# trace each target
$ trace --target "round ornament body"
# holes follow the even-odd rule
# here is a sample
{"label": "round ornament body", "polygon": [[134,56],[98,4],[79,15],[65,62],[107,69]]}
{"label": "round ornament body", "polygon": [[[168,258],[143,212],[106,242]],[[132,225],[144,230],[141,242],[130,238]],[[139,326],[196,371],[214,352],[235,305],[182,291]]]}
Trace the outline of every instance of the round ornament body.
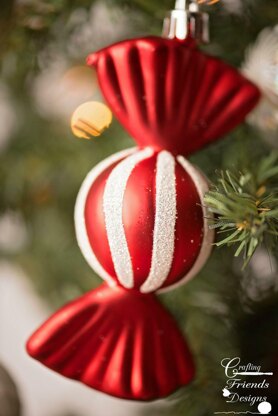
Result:
{"label": "round ornament body", "polygon": [[82,186],[76,203],[75,219],[77,238],[82,252],[92,268],[111,286],[119,285],[128,289],[133,289],[146,293],[169,288],[189,280],[200,270],[209,256],[214,236],[214,232],[209,229],[202,203],[203,196],[207,189],[207,182],[203,175],[182,156],[174,156],[166,151],[157,152],[150,148],[132,149],[114,155],[98,165],[89,173]]}

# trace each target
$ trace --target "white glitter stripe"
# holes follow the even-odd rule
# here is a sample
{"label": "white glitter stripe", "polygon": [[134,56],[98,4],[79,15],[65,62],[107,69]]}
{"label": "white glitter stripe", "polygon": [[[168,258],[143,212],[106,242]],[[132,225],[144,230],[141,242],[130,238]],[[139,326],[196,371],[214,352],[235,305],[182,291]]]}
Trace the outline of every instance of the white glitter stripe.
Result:
{"label": "white glitter stripe", "polygon": [[90,266],[100,277],[106,281],[109,286],[115,286],[116,284],[115,280],[109,275],[99,262],[94,253],[91,246],[87,232],[85,218],[85,208],[88,194],[93,184],[102,172],[114,163],[136,152],[137,148],[132,148],[117,153],[109,157],[94,167],[88,174],[83,182],[77,197],[74,214],[76,235],[78,244],[83,255]]}
{"label": "white glitter stripe", "polygon": [[207,260],[211,252],[214,239],[215,235],[215,232],[209,228],[208,219],[208,212],[205,206],[203,201],[205,193],[208,191],[208,182],[204,175],[194,166],[186,159],[182,156],[178,156],[177,159],[180,164],[184,169],[190,176],[193,181],[196,188],[198,192],[200,198],[200,202],[202,205],[204,221],[202,246],[199,255],[196,260],[191,270],[178,282],[164,289],[160,290],[160,294],[169,290],[171,290],[184,284],[194,277],[202,268]]}
{"label": "white glitter stripe", "polygon": [[168,151],[163,151],[158,154],[157,161],[156,188],[156,205],[154,231],[152,259],[150,272],[148,277],[139,290],[143,293],[146,293],[154,291],[161,287],[164,282],[167,278],[170,271],[173,259],[175,244],[176,204],[176,191],[175,168],[175,159]]}
{"label": "white glitter stripe", "polygon": [[149,148],[135,153],[118,164],[113,170],[108,178],[104,193],[103,202],[103,206],[105,217],[106,228],[110,250],[115,270],[119,281],[125,288],[132,288],[134,284],[132,263],[126,239],[122,216],[124,194],[128,180],[135,166],[141,161],[151,156],[154,152]]}

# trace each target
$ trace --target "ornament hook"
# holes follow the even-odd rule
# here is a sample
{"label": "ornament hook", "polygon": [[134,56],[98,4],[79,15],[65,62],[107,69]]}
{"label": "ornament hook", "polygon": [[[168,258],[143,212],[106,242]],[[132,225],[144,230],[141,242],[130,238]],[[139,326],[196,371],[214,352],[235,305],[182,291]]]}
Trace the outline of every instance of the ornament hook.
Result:
{"label": "ornament hook", "polygon": [[166,38],[184,40],[190,38],[195,40],[200,43],[209,43],[209,17],[207,13],[204,13],[199,10],[199,5],[197,0],[176,0],[175,8],[168,13],[164,20],[163,31],[162,36]]}
{"label": "ornament hook", "polygon": [[175,7],[176,10],[185,10],[186,8],[186,0],[176,0]]}

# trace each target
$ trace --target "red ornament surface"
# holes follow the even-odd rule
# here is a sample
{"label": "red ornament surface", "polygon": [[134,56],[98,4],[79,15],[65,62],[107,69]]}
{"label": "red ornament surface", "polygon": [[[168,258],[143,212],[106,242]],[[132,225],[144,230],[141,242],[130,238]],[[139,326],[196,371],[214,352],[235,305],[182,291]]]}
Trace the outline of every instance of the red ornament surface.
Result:
{"label": "red ornament surface", "polygon": [[30,339],[27,346],[29,354],[51,369],[67,377],[78,380],[93,388],[117,397],[133,400],[150,400],[167,396],[180,387],[191,381],[194,375],[194,366],[191,354],[184,340],[173,319],[152,294],[143,295],[135,291],[128,291],[118,287],[112,289],[105,284],[64,307],[50,318]]}
{"label": "red ornament surface", "polygon": [[247,115],[258,102],[260,95],[258,88],[244,77],[235,69],[224,62],[200,51],[191,43],[153,37],[146,37],[124,41],[108,47],[88,57],[88,64],[96,68],[101,89],[107,102],[120,122],[136,141],[139,146],[151,146],[158,150],[166,149],[176,154],[188,155],[219,139],[243,121]]}

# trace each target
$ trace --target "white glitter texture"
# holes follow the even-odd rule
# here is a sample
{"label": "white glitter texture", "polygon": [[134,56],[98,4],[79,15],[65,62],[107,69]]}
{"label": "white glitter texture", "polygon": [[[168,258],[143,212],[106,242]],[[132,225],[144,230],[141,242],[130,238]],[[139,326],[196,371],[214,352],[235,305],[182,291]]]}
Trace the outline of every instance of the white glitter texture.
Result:
{"label": "white glitter texture", "polygon": [[140,289],[141,293],[148,293],[156,290],[161,287],[164,282],[167,278],[171,268],[174,253],[176,214],[176,191],[175,168],[175,159],[168,151],[163,151],[158,154],[157,161],[156,186],[156,204],[154,229],[153,246],[152,259],[150,272],[148,277]]}
{"label": "white glitter texture", "polygon": [[103,280],[105,280],[110,287],[116,286],[116,282],[114,280],[106,271],[99,262],[92,249],[87,233],[85,219],[85,207],[88,194],[93,184],[101,173],[114,163],[136,152],[136,148],[132,148],[117,153],[106,159],[93,168],[88,174],[83,182],[77,197],[74,216],[75,222],[75,228],[78,244],[83,255],[90,266]]}
{"label": "white glitter texture", "polygon": [[208,190],[208,183],[204,175],[186,159],[182,156],[178,156],[177,160],[179,163],[190,176],[196,188],[200,198],[200,203],[202,204],[204,225],[203,230],[204,234],[202,244],[199,255],[190,271],[178,282],[164,289],[160,290],[160,293],[168,291],[180,286],[184,284],[194,277],[202,268],[207,260],[211,252],[215,234],[214,231],[209,228],[208,219],[208,212],[205,206],[203,201],[204,195]]}
{"label": "white glitter texture", "polygon": [[128,180],[135,166],[141,161],[151,156],[154,152],[149,148],[137,152],[126,158],[115,167],[108,178],[105,188],[103,200],[103,205],[107,235],[112,258],[117,276],[120,283],[126,288],[132,288],[134,285],[134,277],[133,273],[132,262],[127,244],[122,215],[123,209],[123,200]]}

